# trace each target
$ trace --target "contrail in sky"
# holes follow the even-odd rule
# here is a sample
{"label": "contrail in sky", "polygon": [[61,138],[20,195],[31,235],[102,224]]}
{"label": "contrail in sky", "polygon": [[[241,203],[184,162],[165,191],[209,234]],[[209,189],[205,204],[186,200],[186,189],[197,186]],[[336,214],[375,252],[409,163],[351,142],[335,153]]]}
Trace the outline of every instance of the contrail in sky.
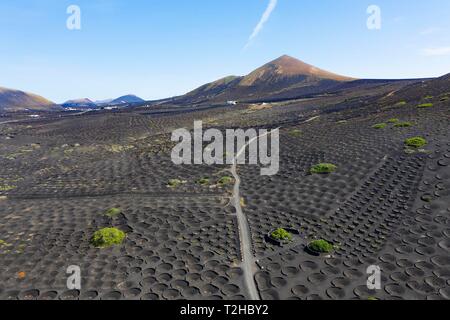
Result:
{"label": "contrail in sky", "polygon": [[276,7],[277,5],[278,0],[270,0],[270,2],[262,17],[249,38],[244,50],[247,48],[262,30],[265,24],[269,19],[272,13]]}

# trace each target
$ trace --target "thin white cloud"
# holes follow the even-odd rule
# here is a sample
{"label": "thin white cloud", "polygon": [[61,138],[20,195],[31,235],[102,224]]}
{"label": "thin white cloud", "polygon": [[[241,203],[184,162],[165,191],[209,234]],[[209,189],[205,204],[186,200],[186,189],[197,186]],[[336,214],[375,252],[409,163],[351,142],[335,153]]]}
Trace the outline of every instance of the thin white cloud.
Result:
{"label": "thin white cloud", "polygon": [[261,18],[259,22],[254,29],[253,33],[251,34],[245,47],[243,48],[246,49],[263,29],[265,24],[269,19],[272,13],[275,9],[277,5],[278,0],[270,0],[270,2],[267,8]]}
{"label": "thin white cloud", "polygon": [[427,48],[422,50],[422,54],[426,56],[441,56],[450,55],[450,47],[437,47],[433,48]]}

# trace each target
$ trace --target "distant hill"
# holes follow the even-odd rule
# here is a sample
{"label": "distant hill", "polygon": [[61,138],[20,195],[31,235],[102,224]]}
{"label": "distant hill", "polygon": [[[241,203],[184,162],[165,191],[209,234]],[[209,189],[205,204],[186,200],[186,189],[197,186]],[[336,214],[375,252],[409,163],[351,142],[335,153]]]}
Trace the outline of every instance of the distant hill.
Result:
{"label": "distant hill", "polygon": [[106,99],[104,100],[97,100],[94,102],[97,106],[101,106],[110,104],[114,99]]}
{"label": "distant hill", "polygon": [[122,105],[129,104],[145,102],[146,101],[134,95],[126,95],[115,99],[110,99],[99,101],[93,101],[87,98],[80,99],[70,100],[62,104],[63,108],[86,109],[98,109],[102,107]]}
{"label": "distant hill", "polygon": [[290,56],[284,55],[277,59],[270,62],[255,70],[246,76],[242,77],[233,76],[227,77],[205,85],[183,96],[178,98],[179,102],[197,103],[205,101],[223,102],[231,100],[235,101],[259,101],[297,97],[302,95],[317,94],[328,90],[339,84],[356,80],[352,78],[335,74],[318,68],[303,62]]}
{"label": "distant hill", "polygon": [[69,100],[62,104],[63,107],[65,108],[84,109],[93,109],[97,108],[97,104],[87,98],[82,98],[84,99],[79,99]]}
{"label": "distant hill", "polygon": [[51,101],[44,98],[35,94],[25,92],[17,90],[4,88],[0,87],[0,112],[14,112],[30,110],[45,111],[60,110],[61,108],[56,104]]}
{"label": "distant hill", "polygon": [[110,102],[109,105],[127,104],[130,103],[142,103],[146,101],[134,95],[126,95],[121,97],[120,97]]}

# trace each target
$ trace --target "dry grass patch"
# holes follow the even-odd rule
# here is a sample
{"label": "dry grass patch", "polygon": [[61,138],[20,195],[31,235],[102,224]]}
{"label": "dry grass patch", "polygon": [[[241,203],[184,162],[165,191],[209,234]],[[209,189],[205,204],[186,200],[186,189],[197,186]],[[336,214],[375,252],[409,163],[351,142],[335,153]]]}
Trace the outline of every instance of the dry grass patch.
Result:
{"label": "dry grass patch", "polygon": [[250,111],[259,111],[268,109],[272,109],[274,107],[270,104],[259,104],[257,105],[252,105],[247,109]]}

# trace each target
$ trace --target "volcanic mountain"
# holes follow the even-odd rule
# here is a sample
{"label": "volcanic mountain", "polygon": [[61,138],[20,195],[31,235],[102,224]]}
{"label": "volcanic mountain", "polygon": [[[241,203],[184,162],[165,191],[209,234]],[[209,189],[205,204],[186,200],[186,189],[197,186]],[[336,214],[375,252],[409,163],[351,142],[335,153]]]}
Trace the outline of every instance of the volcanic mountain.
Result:
{"label": "volcanic mountain", "polygon": [[97,106],[94,102],[87,98],[82,98],[84,99],[76,99],[67,101],[61,105],[65,108],[84,109],[93,109],[97,108]]}
{"label": "volcanic mountain", "polygon": [[246,101],[265,101],[286,99],[323,93],[337,85],[346,82],[352,81],[356,79],[335,74],[318,68],[286,55],[266,64],[243,77],[231,76],[205,85],[191,92],[180,98],[181,102],[199,102],[208,101],[221,102],[229,100]]}
{"label": "volcanic mountain", "polygon": [[109,103],[109,104],[114,105],[122,104],[137,103],[145,102],[146,101],[134,95],[126,95],[118,98]]}
{"label": "volcanic mountain", "polygon": [[47,111],[53,110],[57,110],[61,108],[54,103],[40,96],[34,94],[21,91],[17,90],[9,89],[0,87],[0,112],[13,112],[30,110]]}
{"label": "volcanic mountain", "polygon": [[94,103],[98,106],[105,106],[110,104],[114,99],[108,98],[110,99],[98,100],[94,101]]}
{"label": "volcanic mountain", "polygon": [[240,82],[240,86],[252,86],[260,84],[275,83],[295,79],[304,81],[307,80],[322,80],[345,81],[349,81],[353,79],[322,70],[286,55],[285,55],[257,69],[243,78]]}

